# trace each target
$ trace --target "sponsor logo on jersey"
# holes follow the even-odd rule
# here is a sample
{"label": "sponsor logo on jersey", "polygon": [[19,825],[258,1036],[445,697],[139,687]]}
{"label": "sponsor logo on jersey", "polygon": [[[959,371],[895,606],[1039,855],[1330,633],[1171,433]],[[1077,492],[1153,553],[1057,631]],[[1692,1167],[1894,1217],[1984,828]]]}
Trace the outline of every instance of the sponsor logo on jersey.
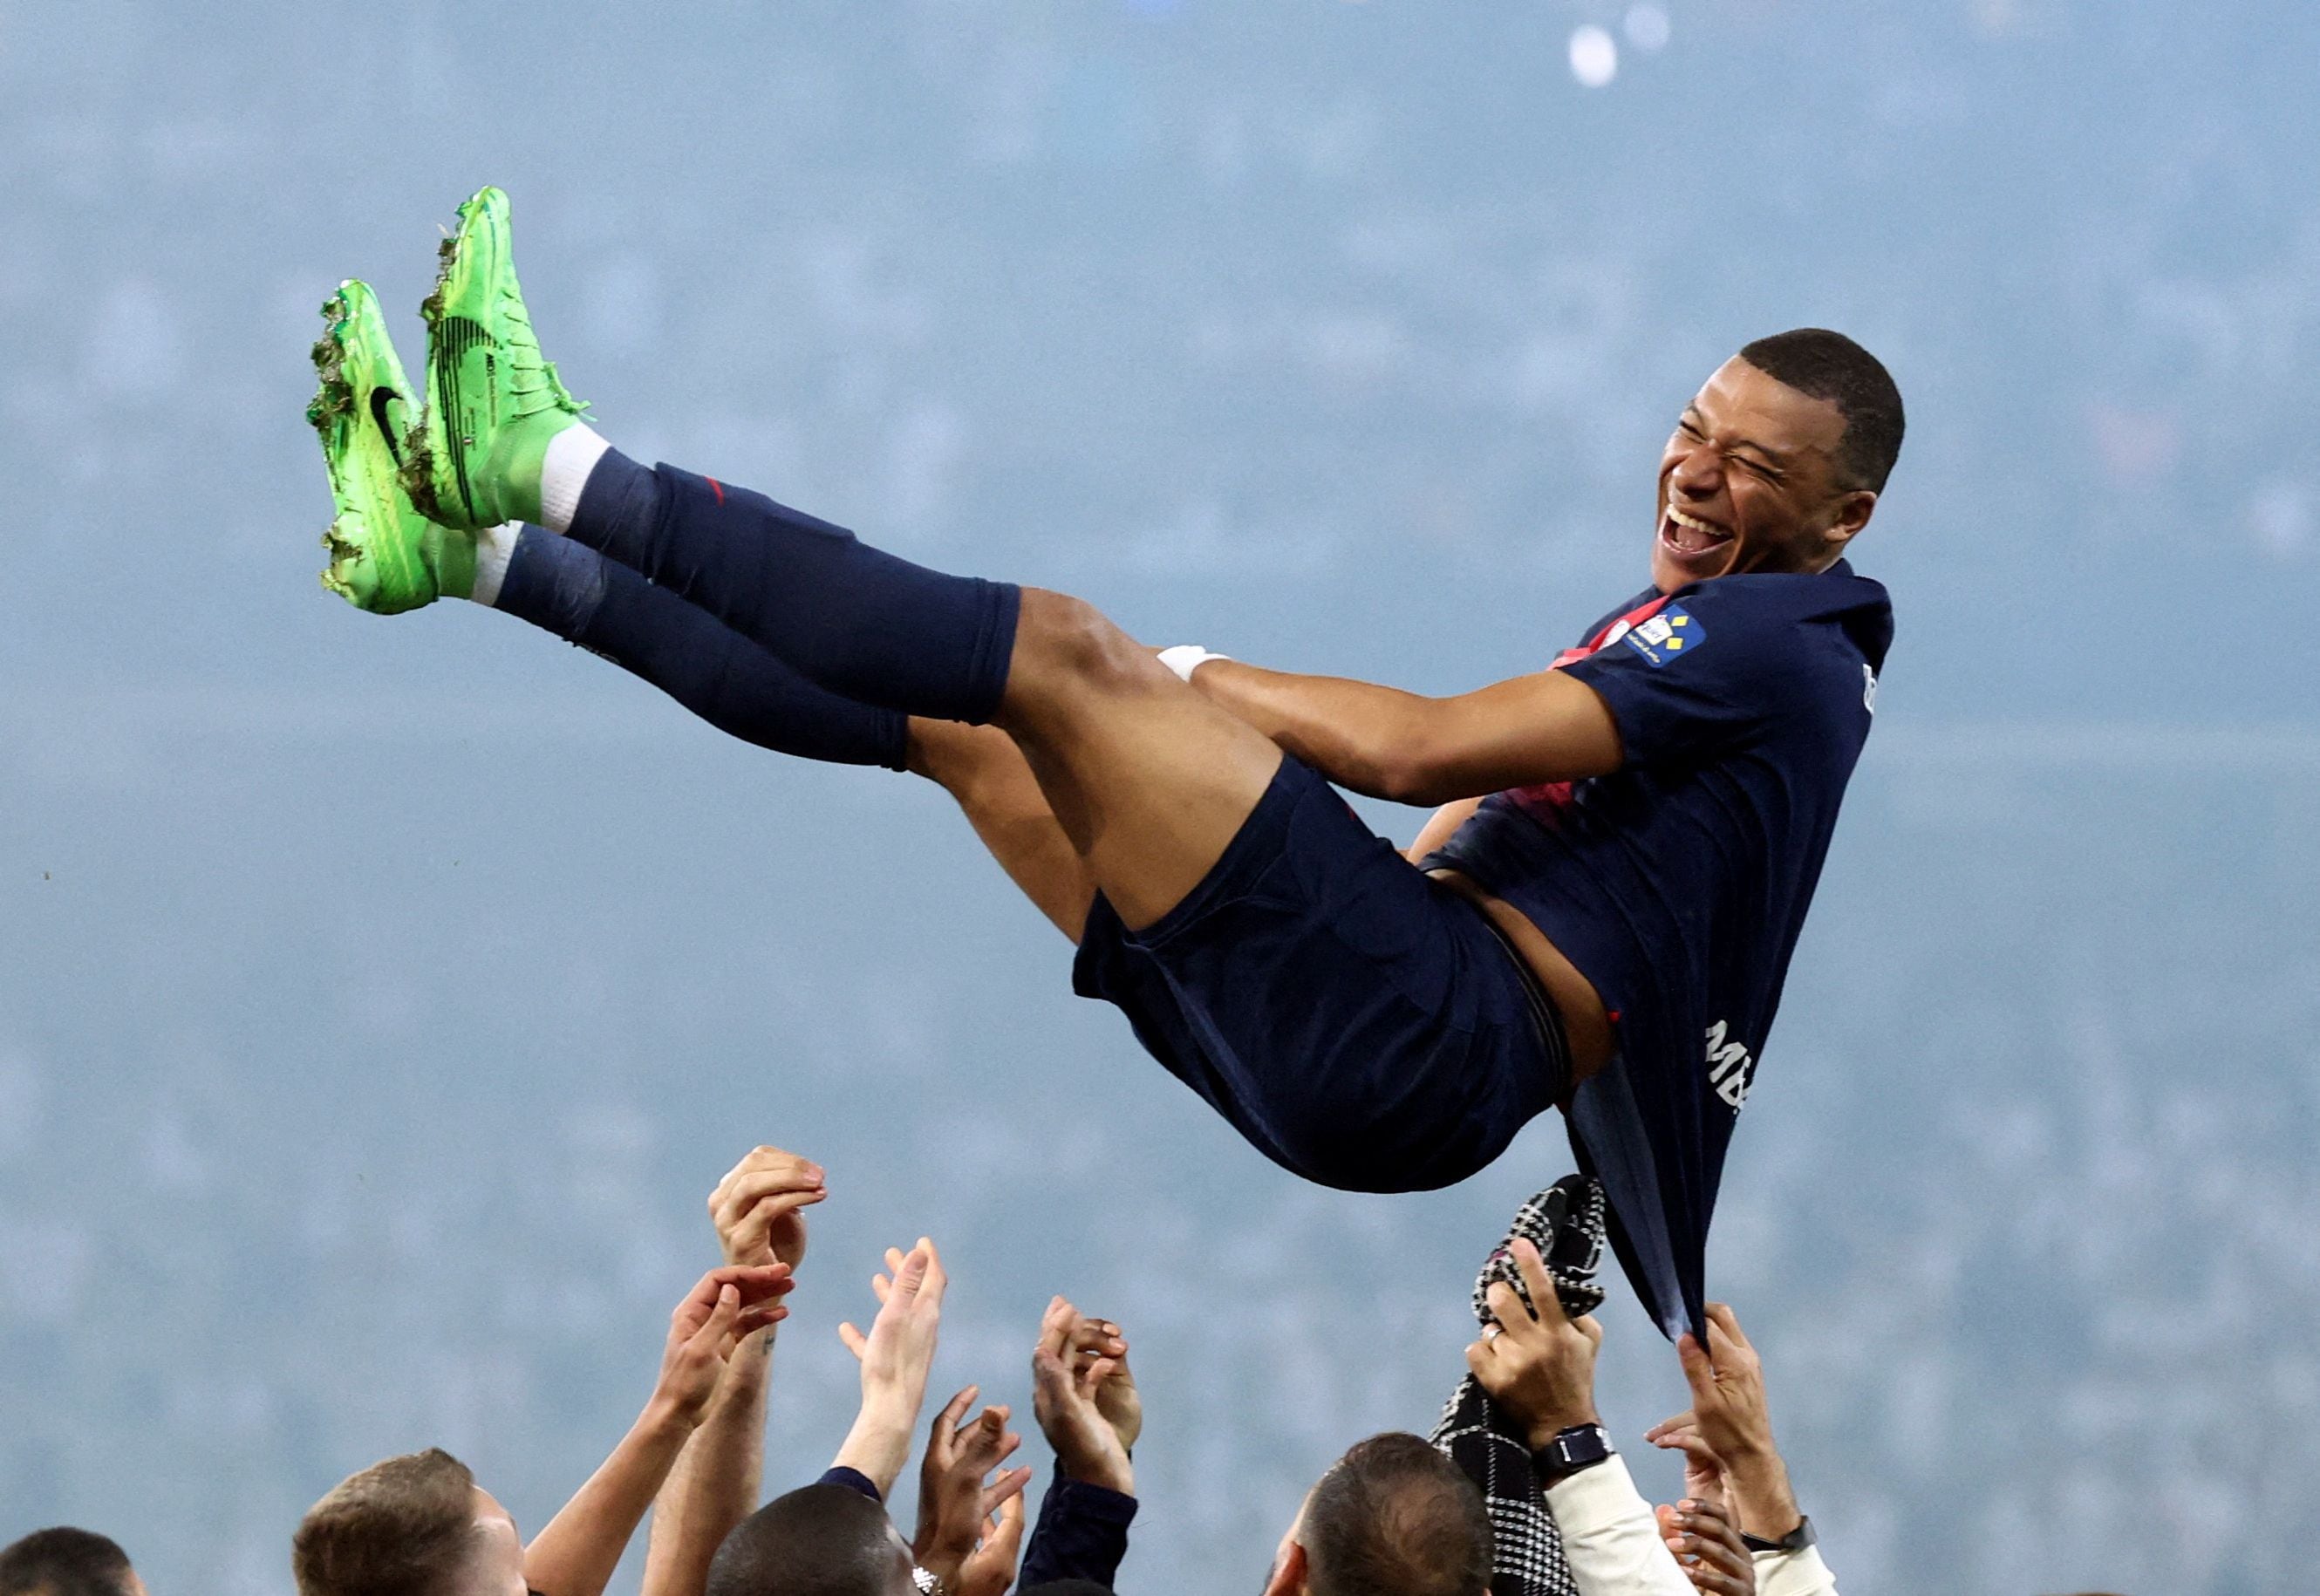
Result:
{"label": "sponsor logo on jersey", "polygon": [[1697,650],[1705,641],[1704,628],[1681,603],[1669,603],[1656,613],[1636,623],[1619,638],[1654,667],[1661,667],[1684,654]]}

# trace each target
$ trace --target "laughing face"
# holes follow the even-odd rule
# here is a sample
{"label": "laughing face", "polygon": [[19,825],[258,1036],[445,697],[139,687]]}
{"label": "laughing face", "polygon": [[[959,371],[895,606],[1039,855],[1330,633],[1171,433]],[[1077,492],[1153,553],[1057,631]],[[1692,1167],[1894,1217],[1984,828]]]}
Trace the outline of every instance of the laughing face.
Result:
{"label": "laughing face", "polygon": [[1719,368],[1686,408],[1663,453],[1659,474],[1658,520],[1652,565],[1654,585],[1664,594],[1688,584],[1740,572],[1818,572],[1835,562],[1870,518],[1877,494],[1844,486],[1835,458],[1847,425],[1836,404],[1790,387],[1736,357]]}

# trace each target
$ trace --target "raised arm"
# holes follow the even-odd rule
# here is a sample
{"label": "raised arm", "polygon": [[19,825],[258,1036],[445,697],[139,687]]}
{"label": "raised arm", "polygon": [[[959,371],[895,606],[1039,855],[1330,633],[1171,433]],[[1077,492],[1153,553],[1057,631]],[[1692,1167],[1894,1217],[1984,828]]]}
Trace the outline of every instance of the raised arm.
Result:
{"label": "raised arm", "polygon": [[1025,1521],[1021,1495],[1032,1472],[1026,1466],[1000,1472],[1022,1438],[1006,1428],[1011,1411],[1004,1405],[987,1408],[972,1419],[965,1417],[980,1392],[972,1384],[956,1395],[934,1420],[921,1465],[918,1529],[911,1546],[917,1564],[953,1596],[1001,1596],[1013,1583]]}
{"label": "raised arm", "polygon": [[660,1375],[648,1404],[613,1452],[524,1551],[526,1583],[541,1596],[601,1596],[632,1535],[685,1443],[702,1421],[740,1343],[784,1316],[778,1297],[789,1289],[788,1269],[778,1264],[760,1268],[724,1266],[703,1276],[673,1314]]}
{"label": "raised arm", "polygon": [[1142,1428],[1142,1401],[1127,1363],[1128,1345],[1116,1324],[1082,1315],[1072,1303],[1058,1295],[1048,1306],[1033,1354],[1034,1414],[1056,1456],[1056,1471],[1023,1562],[1022,1581],[1027,1590],[1048,1582],[1082,1579],[1108,1589],[1114,1583],[1137,1506],[1131,1453]]}
{"label": "raised arm", "polygon": [[1610,712],[1594,689],[1567,673],[1549,671],[1517,677],[1467,694],[1436,699],[1347,679],[1283,673],[1214,657],[1200,661],[1188,677],[1200,691],[1339,785],[1371,796],[1415,804],[1441,804],[1513,787],[1592,777],[1619,769],[1622,758],[1620,737]]}
{"label": "raised arm", "polygon": [[1658,1446],[1682,1449],[1689,1457],[1704,1449],[1715,1457],[1726,1475],[1738,1523],[1754,1554],[1754,1570],[1763,1596],[1835,1596],[1836,1583],[1816,1547],[1812,1528],[1799,1506],[1784,1461],[1774,1441],[1760,1357],[1728,1304],[1706,1304],[1709,1341],[1704,1348],[1688,1333],[1677,1347],[1694,1400],[1692,1410],[1654,1426],[1647,1437]]}
{"label": "raised arm", "polygon": [[1695,1589],[1663,1541],[1653,1515],[1616,1453],[1599,1449],[1593,1457],[1571,1464],[1554,1449],[1567,1438],[1576,1443],[1600,1428],[1594,1399],[1594,1365],[1602,1331],[1592,1317],[1568,1318],[1535,1244],[1522,1238],[1509,1249],[1529,1295],[1529,1305],[1504,1282],[1493,1282],[1485,1295],[1494,1320],[1467,1352],[1468,1365],[1477,1381],[1509,1418],[1522,1425],[1540,1472],[1547,1509],[1563,1537],[1565,1555],[1579,1596],[1695,1596]]}
{"label": "raised arm", "polygon": [[1744,1532],[1765,1541],[1777,1541],[1796,1532],[1804,1523],[1784,1461],[1774,1441],[1760,1357],[1728,1304],[1707,1304],[1709,1345],[1704,1348],[1688,1333],[1680,1339],[1677,1349],[1694,1397],[1693,1408],[1651,1428],[1646,1437],[1662,1447],[1681,1448],[1687,1436],[1697,1435],[1722,1463]]}
{"label": "raised arm", "polygon": [[908,1254],[889,1248],[886,1260],[893,1277],[879,1274],[872,1282],[882,1306],[867,1335],[850,1323],[839,1327],[842,1338],[861,1362],[862,1404],[857,1418],[833,1463],[833,1468],[850,1469],[870,1481],[882,1501],[887,1499],[909,1456],[938,1340],[940,1307],[947,1280],[932,1240],[922,1238]]}
{"label": "raised arm", "polygon": [[[775,1326],[740,1341],[703,1420],[685,1445],[654,1504],[642,1588],[643,1596],[701,1596],[714,1554],[728,1534],[758,1505],[767,1394]],[[779,1263],[793,1273],[806,1251],[804,1209],[828,1194],[820,1165],[778,1148],[760,1146],[720,1181],[708,1203],[727,1265],[760,1266]]]}

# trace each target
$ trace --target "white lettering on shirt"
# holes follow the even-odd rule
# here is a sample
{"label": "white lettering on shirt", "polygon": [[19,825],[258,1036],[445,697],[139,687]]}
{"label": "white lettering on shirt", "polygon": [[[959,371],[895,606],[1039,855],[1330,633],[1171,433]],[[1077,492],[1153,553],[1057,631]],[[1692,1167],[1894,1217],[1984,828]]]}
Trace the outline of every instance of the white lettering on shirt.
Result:
{"label": "white lettering on shirt", "polygon": [[1753,1077],[1754,1064],[1746,1047],[1736,1040],[1727,1041],[1727,1022],[1719,1020],[1707,1029],[1706,1053],[1709,1083],[1736,1114],[1744,1106]]}

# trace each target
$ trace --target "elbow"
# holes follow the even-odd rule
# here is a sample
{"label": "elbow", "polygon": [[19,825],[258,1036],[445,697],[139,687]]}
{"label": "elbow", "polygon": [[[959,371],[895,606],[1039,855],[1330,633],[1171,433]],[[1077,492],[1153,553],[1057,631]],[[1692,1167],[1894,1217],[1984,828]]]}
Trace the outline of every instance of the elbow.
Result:
{"label": "elbow", "polygon": [[1456,785],[1445,763],[1421,746],[1390,751],[1373,763],[1372,794],[1389,801],[1413,806],[1434,806],[1472,794],[1452,789]]}

